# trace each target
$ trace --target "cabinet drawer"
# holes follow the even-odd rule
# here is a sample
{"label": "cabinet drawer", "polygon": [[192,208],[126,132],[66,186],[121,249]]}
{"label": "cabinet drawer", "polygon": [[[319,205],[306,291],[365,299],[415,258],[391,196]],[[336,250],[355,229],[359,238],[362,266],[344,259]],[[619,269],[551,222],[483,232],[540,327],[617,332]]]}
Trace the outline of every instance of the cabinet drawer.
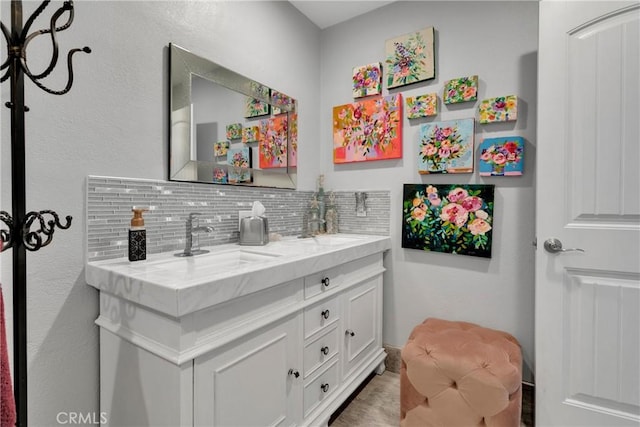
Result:
{"label": "cabinet drawer", "polygon": [[303,398],[304,404],[304,417],[308,416],[310,412],[314,410],[324,399],[332,394],[338,387],[338,361],[336,357],[331,363],[327,369],[317,377],[305,385]]}
{"label": "cabinet drawer", "polygon": [[340,317],[337,297],[332,297],[318,303],[305,309],[304,312],[304,338],[306,339],[315,333],[337,322]]}
{"label": "cabinet drawer", "polygon": [[306,343],[304,349],[303,359],[304,377],[305,379],[325,363],[338,353],[339,345],[339,338],[337,324],[332,327],[329,332],[322,335]]}
{"label": "cabinet drawer", "polygon": [[377,270],[384,271],[381,254],[374,254],[334,267],[306,276],[304,280],[304,298],[308,299],[321,294],[329,290],[348,282],[361,280],[362,276],[370,275],[373,271]]}
{"label": "cabinet drawer", "polygon": [[342,278],[341,271],[344,266],[338,266],[304,277],[304,298],[308,299],[334,288],[338,286]]}

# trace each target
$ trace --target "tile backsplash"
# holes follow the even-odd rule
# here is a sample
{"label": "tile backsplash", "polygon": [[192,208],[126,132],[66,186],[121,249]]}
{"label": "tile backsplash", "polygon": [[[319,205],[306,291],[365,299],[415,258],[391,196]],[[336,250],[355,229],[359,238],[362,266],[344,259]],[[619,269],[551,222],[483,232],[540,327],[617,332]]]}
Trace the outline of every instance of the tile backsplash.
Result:
{"label": "tile backsplash", "polygon": [[[302,234],[303,215],[313,197],[314,192],[266,188],[108,177],[89,176],[87,180],[87,248],[89,261],[127,256],[129,226],[132,215],[131,206],[149,207],[149,211],[144,214],[147,233],[147,250],[149,254],[170,251],[179,251],[184,248],[185,234],[185,219],[190,212],[201,212],[200,223],[214,228],[213,233],[200,233],[200,247],[238,242],[238,210],[250,210],[254,201],[259,200],[265,207],[271,233],[278,233],[284,236]],[[339,231],[345,233],[390,235],[390,191],[367,191],[367,217],[357,217],[355,210],[355,195],[353,191],[335,191],[339,220]]]}

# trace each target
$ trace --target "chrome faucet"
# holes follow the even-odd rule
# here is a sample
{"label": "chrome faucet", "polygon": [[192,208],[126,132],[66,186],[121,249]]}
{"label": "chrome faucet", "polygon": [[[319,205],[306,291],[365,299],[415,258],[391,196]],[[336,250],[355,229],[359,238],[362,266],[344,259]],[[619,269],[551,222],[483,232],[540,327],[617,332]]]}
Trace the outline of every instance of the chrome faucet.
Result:
{"label": "chrome faucet", "polygon": [[198,217],[202,213],[190,213],[186,221],[185,247],[184,251],[174,255],[184,257],[207,253],[210,251],[201,249],[199,248],[199,238],[198,233],[203,232],[212,232],[214,231],[213,227],[207,226],[200,226]]}

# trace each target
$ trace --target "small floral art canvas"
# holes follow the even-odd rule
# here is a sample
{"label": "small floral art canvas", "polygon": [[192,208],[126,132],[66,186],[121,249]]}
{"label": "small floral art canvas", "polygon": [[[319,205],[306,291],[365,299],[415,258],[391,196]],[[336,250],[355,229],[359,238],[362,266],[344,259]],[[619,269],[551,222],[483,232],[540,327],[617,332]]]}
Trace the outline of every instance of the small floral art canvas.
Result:
{"label": "small floral art canvas", "polygon": [[270,98],[270,88],[255,82],[252,82],[250,87],[251,89],[251,93],[256,95],[256,97],[247,97],[245,101],[245,112],[244,117],[249,118],[262,116],[270,114],[270,104],[267,102]]}
{"label": "small floral art canvas", "polygon": [[381,93],[382,75],[382,64],[378,62],[376,63],[368,64],[363,66],[355,67],[353,70],[353,97],[358,98],[373,95],[377,95]]}
{"label": "small floral art canvas", "polygon": [[486,138],[480,145],[479,175],[484,176],[519,176],[523,174],[524,152],[524,139],[521,137],[514,136],[512,137]]}
{"label": "small floral art canvas", "polygon": [[259,139],[260,127],[258,126],[251,126],[249,127],[244,127],[242,130],[242,142],[244,143],[257,142]]}
{"label": "small floral art canvas", "polygon": [[228,140],[241,139],[242,135],[242,123],[234,123],[226,126],[226,137]]}
{"label": "small floral art canvas", "polygon": [[491,257],[494,203],[494,185],[445,185],[405,184],[403,194],[402,247],[405,248],[489,258]]}
{"label": "small floral art canvas", "polygon": [[227,177],[229,183],[236,183],[251,182],[251,173],[250,169],[251,165],[251,147],[245,146],[238,148],[229,148],[227,155],[227,160],[228,166]]}
{"label": "small floral art canvas", "polygon": [[491,98],[483,100],[478,107],[479,115],[479,122],[483,124],[496,122],[513,121],[517,120],[517,95],[509,95],[506,96]]}
{"label": "small floral art canvas", "polygon": [[278,115],[292,110],[294,107],[294,100],[290,97],[276,90],[271,90],[271,97],[272,111],[274,115]]}
{"label": "small floral art canvas", "polygon": [[387,73],[387,88],[393,88],[435,78],[434,37],[434,27],[430,27],[398,37],[386,40],[385,46]]}
{"label": "small floral art canvas", "polygon": [[213,182],[216,183],[224,183],[224,184],[228,183],[227,171],[224,168],[220,167],[215,167],[213,171]]}
{"label": "small floral art canvas", "polygon": [[418,170],[420,174],[451,173],[468,173],[473,172],[474,128],[474,119],[463,119],[423,124],[420,129],[418,145]]}
{"label": "small floral art canvas", "polygon": [[428,94],[411,97],[406,97],[406,110],[407,118],[411,119],[437,115],[437,93],[432,93]]}
{"label": "small floral art canvas", "polygon": [[230,145],[228,141],[220,141],[215,143],[214,144],[213,150],[214,152],[214,156],[218,157],[222,156],[226,156],[228,150]]}
{"label": "small floral art canvas", "polygon": [[402,98],[400,94],[374,98],[339,106],[333,107],[333,159],[335,164],[368,161],[402,158]]}
{"label": "small floral art canvas", "polygon": [[[260,126],[259,155],[259,167],[263,169],[278,168],[286,167],[290,161],[292,166],[296,165],[295,157],[297,149],[297,115],[292,113],[290,123],[287,115],[282,115],[261,121]],[[291,138],[291,152],[288,151],[288,138]]]}
{"label": "small floral art canvas", "polygon": [[443,93],[443,101],[445,104],[449,104],[473,101],[477,100],[478,79],[477,75],[467,77],[463,77],[450,80],[445,83]]}

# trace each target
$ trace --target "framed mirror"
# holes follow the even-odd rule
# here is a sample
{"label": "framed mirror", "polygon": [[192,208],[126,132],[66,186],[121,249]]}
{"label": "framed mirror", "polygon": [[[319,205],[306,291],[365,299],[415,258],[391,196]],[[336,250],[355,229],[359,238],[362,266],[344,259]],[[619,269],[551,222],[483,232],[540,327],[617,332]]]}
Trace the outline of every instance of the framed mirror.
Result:
{"label": "framed mirror", "polygon": [[176,181],[286,188],[295,189],[297,170],[297,100],[195,54],[174,44],[170,44],[170,91],[169,180]]}

